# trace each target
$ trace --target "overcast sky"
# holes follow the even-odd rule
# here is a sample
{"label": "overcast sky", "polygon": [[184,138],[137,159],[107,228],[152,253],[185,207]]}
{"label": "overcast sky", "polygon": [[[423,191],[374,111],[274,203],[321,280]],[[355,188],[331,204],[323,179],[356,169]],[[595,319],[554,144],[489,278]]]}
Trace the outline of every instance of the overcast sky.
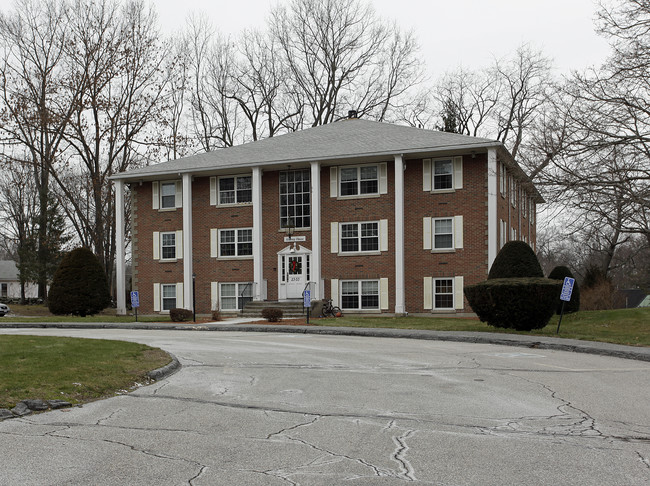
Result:
{"label": "overcast sky", "polygon": [[[479,68],[490,64],[493,59],[507,57],[522,43],[529,43],[553,59],[557,73],[563,74],[601,64],[608,54],[607,41],[595,34],[593,22],[597,6],[595,1],[587,0],[371,0],[376,12],[383,18],[396,21],[403,30],[414,29],[421,48],[420,54],[433,78],[460,65],[469,68]],[[247,28],[263,28],[272,6],[288,0],[154,0],[163,31],[170,32],[181,29],[188,14],[192,12],[205,14],[221,33],[235,36]]]}

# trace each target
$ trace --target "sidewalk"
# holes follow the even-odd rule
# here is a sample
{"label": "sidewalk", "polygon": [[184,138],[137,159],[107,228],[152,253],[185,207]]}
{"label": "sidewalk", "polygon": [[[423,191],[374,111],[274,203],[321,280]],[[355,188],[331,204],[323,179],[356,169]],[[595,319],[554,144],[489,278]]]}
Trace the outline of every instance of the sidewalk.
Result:
{"label": "sidewalk", "polygon": [[47,328],[66,329],[110,329],[206,331],[255,332],[338,335],[365,337],[384,337],[504,345],[540,349],[548,349],[592,354],[644,361],[650,361],[650,347],[637,347],[606,343],[539,336],[482,332],[438,331],[392,329],[283,325],[265,324],[252,324],[260,320],[257,318],[234,318],[218,322],[202,323],[142,323],[138,322],[124,323],[96,323],[80,322],[36,323],[17,323],[0,319],[0,329],[43,329]]}

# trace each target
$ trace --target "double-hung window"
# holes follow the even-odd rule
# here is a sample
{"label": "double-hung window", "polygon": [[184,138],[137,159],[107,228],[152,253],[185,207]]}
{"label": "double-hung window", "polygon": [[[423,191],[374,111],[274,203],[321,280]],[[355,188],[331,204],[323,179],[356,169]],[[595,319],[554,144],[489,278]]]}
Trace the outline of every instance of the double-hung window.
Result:
{"label": "double-hung window", "polygon": [[453,188],[453,163],[451,159],[446,160],[437,160],[433,161],[434,165],[433,182],[433,190],[444,190]]}
{"label": "double-hung window", "polygon": [[341,223],[341,252],[366,252],[379,251],[379,222],[365,222],[361,223]]}
{"label": "double-hung window", "polygon": [[351,196],[375,194],[379,194],[379,170],[377,165],[371,165],[373,166],[345,167],[340,169],[340,196]]}
{"label": "double-hung window", "polygon": [[167,311],[176,308],[176,296],[177,284],[161,284],[162,304],[162,310]]}
{"label": "double-hung window", "polygon": [[343,309],[379,309],[380,300],[379,291],[379,280],[355,280],[351,281],[341,281],[341,305]]}
{"label": "double-hung window", "polygon": [[252,284],[247,282],[242,283],[220,283],[220,310],[237,310],[242,308],[244,303],[252,298]]}
{"label": "double-hung window", "polygon": [[448,278],[442,278],[440,279],[435,279],[434,286],[434,309],[454,309],[454,279]]}
{"label": "double-hung window", "polygon": [[252,176],[235,176],[233,177],[223,177],[219,178],[218,186],[219,194],[218,199],[220,205],[248,203],[252,202]]}
{"label": "double-hung window", "polygon": [[166,260],[176,259],[176,232],[167,232],[165,233],[160,233],[161,253],[161,259]]}
{"label": "double-hung window", "polygon": [[242,229],[229,229],[219,230],[219,257],[230,257],[251,256],[253,252],[252,247],[252,228],[244,228]]}
{"label": "double-hung window", "polygon": [[176,183],[172,182],[168,183],[165,182],[160,184],[160,205],[161,209],[170,209],[176,207]]}
{"label": "double-hung window", "polygon": [[309,228],[311,224],[310,199],[310,169],[284,171],[280,172],[280,224],[282,228],[292,227],[299,228]]}
{"label": "double-hung window", "polygon": [[434,228],[433,249],[437,250],[450,249],[454,249],[454,236],[453,232],[454,224],[453,218],[439,218],[434,220]]}

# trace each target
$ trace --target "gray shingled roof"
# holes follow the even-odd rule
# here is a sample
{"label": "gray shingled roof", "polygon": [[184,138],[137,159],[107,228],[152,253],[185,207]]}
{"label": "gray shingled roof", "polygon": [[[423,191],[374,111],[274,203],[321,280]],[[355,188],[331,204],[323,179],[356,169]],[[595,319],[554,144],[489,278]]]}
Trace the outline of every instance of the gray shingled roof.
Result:
{"label": "gray shingled roof", "polygon": [[5,261],[0,261],[0,280],[5,282],[10,281],[18,281],[18,270],[15,262],[10,260]]}
{"label": "gray shingled roof", "polygon": [[279,164],[292,164],[311,161],[327,161],[385,156],[427,154],[448,150],[496,147],[503,147],[500,142],[488,139],[358,119],[347,119],[342,121],[273,137],[254,142],[166,162],[118,174],[111,178],[133,180],[138,178],[159,176],[190,172],[194,173],[207,172],[211,170]]}

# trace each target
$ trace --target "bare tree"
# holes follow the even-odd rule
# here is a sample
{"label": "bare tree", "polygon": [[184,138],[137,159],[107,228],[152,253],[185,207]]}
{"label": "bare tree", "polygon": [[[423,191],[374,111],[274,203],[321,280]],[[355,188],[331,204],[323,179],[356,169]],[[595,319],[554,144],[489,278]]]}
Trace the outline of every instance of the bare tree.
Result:
{"label": "bare tree", "polygon": [[62,0],[17,0],[13,12],[0,15],[0,41],[2,45],[2,58],[0,62],[0,120],[5,154],[15,161],[26,159],[30,162],[39,200],[37,248],[39,265],[38,290],[40,298],[47,299],[47,266],[52,257],[48,253],[48,208],[51,204],[50,177],[59,155],[65,146],[64,134],[69,125],[72,114],[78,105],[85,80],[85,73],[79,72],[73,75],[65,55],[65,49],[68,42],[67,18],[68,12],[67,4]]}

